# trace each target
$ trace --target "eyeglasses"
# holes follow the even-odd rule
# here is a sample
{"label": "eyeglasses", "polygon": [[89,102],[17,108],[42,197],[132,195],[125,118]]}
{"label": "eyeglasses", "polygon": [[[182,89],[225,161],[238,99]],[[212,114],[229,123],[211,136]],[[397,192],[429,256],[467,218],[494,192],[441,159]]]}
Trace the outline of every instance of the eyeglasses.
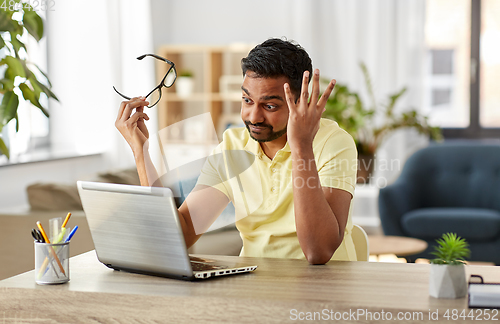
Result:
{"label": "eyeglasses", "polygon": [[[154,54],[145,54],[136,58],[140,60],[147,56],[151,56],[157,59],[167,62],[170,66],[167,72],[159,84],[144,97],[147,98],[153,94],[152,98],[151,98],[150,102],[154,102],[154,103],[146,107],[150,108],[154,106],[158,103],[161,98],[162,93],[161,88],[163,87],[170,88],[174,83],[177,77],[176,69],[175,68],[175,64],[171,61]],[[129,100],[132,98],[127,96],[126,96],[121,93],[113,86],[113,89],[122,97]]]}

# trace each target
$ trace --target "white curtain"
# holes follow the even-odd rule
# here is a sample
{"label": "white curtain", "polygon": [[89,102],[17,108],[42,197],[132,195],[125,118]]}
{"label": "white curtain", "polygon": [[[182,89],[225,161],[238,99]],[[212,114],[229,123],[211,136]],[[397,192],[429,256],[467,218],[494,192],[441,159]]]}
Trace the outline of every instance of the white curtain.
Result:
{"label": "white curtain", "polygon": [[[423,104],[424,44],[425,0],[351,0],[347,1],[313,0],[292,0],[290,14],[292,21],[290,38],[297,40],[314,58],[313,65],[321,69],[322,75],[337,79],[339,83],[348,85],[350,89],[359,92],[367,105],[370,104],[367,94],[364,79],[358,63],[363,62],[368,66],[378,101],[387,102],[388,96],[405,87],[409,89],[399,102],[398,109],[420,108]],[[398,160],[401,167],[408,156],[419,148],[426,145],[427,141],[412,131],[401,131],[388,139],[377,153],[378,163],[380,167],[376,169],[375,176],[382,186],[385,180],[391,183],[400,172],[397,162],[388,170],[379,162]]]}
{"label": "white curtain", "polygon": [[[153,59],[140,61],[135,58],[140,55],[154,52],[152,40],[152,27],[149,0],[73,0],[58,2],[54,11],[47,12],[46,31],[48,35],[48,70],[56,93],[61,101],[51,105],[51,142],[55,150],[76,151],[80,153],[105,152],[108,168],[121,168],[133,165],[133,158],[130,150],[114,126],[121,98],[113,90],[112,85],[127,96],[144,95],[153,88],[155,83]],[[152,132],[156,131],[156,110],[147,111],[151,117],[150,128]]]}

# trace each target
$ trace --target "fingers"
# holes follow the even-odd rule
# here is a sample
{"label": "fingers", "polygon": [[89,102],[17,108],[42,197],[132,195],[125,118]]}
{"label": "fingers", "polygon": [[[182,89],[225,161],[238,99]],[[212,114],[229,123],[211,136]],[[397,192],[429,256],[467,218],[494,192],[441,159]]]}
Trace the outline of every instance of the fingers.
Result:
{"label": "fingers", "polygon": [[145,138],[149,138],[149,133],[147,128],[144,122],[144,119],[142,118],[140,118],[137,123],[137,126],[142,133],[147,137]]}
{"label": "fingers", "polygon": [[288,83],[285,83],[284,86],[285,95],[288,106],[290,110],[295,110],[296,107],[294,97],[291,91],[290,87]]}
{"label": "fingers", "polygon": [[318,102],[318,107],[324,109],[324,108],[329,97],[334,88],[336,81],[335,79],[332,79],[328,85],[326,89]]}
{"label": "fingers", "polygon": [[142,108],[150,103],[144,99],[146,98],[142,97],[135,97],[128,101],[123,101],[120,105],[119,112],[117,118],[117,120],[125,121],[129,118],[131,114],[133,109]]}
{"label": "fingers", "polygon": [[[140,117],[137,122],[137,124],[139,128],[142,131],[146,130],[147,133],[147,129],[144,122],[144,118],[142,117]],[[138,107],[137,109],[136,107],[136,112],[143,113],[144,109],[144,107]],[[146,115],[148,118],[148,119],[150,118]]]}
{"label": "fingers", "polygon": [[[326,89],[320,99],[320,88],[319,84],[320,76],[319,69],[315,69],[313,73],[313,77],[312,92],[311,97],[309,102],[308,84],[309,76],[309,71],[304,71],[302,83],[301,95],[300,96],[299,103],[305,103],[303,107],[315,107],[322,112],[324,109],[327,101],[333,90],[336,83],[335,79],[331,80]],[[297,107],[293,99],[289,85],[285,83],[285,93],[287,102],[290,109],[294,109]]]}
{"label": "fingers", "polygon": [[308,103],[309,95],[308,91],[309,71],[304,71],[303,76],[301,93],[301,97],[299,100],[307,104]]}
{"label": "fingers", "polygon": [[128,102],[129,101],[122,101],[120,104],[119,110],[116,121],[118,122],[120,119],[123,113],[125,107]]}
{"label": "fingers", "polygon": [[137,121],[144,119],[149,120],[149,118],[147,114],[142,112],[135,112],[125,123],[125,124],[127,127],[131,127],[135,124],[139,122]]}
{"label": "fingers", "polygon": [[310,106],[311,105],[314,107],[318,102],[320,90],[319,83],[319,69],[315,69],[313,73],[313,77],[312,94],[310,102]]}

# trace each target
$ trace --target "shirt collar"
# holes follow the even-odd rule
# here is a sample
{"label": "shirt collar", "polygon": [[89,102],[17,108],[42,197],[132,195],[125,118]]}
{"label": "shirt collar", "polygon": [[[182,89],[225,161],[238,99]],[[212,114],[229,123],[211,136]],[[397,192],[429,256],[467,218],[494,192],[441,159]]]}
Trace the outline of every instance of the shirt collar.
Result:
{"label": "shirt collar", "polygon": [[[260,156],[264,154],[261,147],[259,143],[250,137],[249,137],[244,149],[245,150],[256,155],[256,156]],[[282,151],[287,152],[291,152],[290,146],[289,145],[287,141],[285,145],[281,150]]]}
{"label": "shirt collar", "polygon": [[244,148],[244,150],[245,150],[256,155],[257,155],[262,152],[262,150],[259,143],[250,137],[248,137],[248,140]]}

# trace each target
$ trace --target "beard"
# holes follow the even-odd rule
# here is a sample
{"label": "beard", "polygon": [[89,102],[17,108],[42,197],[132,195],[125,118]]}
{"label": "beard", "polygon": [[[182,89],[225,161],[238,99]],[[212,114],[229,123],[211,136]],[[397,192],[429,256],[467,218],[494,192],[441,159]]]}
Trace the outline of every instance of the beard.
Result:
{"label": "beard", "polygon": [[[253,124],[249,121],[245,121],[245,124],[251,138],[260,143],[272,141],[277,139],[284,135],[287,131],[287,127],[285,125],[284,129],[278,131],[274,131],[272,126],[261,123]],[[250,129],[249,125],[253,126],[262,127],[264,132],[266,127],[268,131],[268,132],[267,136],[263,137],[255,137]]]}

